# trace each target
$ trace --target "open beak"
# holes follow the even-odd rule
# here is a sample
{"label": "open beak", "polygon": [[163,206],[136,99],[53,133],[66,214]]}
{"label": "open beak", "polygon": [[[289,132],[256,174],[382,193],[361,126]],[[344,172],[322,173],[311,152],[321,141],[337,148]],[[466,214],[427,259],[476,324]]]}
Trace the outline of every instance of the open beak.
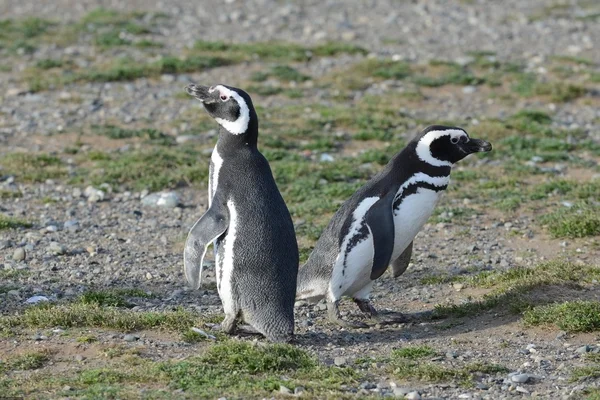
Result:
{"label": "open beak", "polygon": [[492,150],[492,145],[488,142],[484,140],[471,138],[468,142],[464,144],[464,148],[468,153],[483,152],[487,152]]}
{"label": "open beak", "polygon": [[210,91],[211,87],[191,84],[184,88],[189,95],[193,96],[204,104],[208,104],[213,103],[217,101],[217,96],[219,95],[218,91]]}

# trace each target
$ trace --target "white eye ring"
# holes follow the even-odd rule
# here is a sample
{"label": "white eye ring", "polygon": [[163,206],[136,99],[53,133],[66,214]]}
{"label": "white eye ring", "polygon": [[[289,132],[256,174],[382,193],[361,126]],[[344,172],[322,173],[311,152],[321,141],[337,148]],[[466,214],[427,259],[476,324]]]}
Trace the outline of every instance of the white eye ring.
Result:
{"label": "white eye ring", "polygon": [[229,96],[225,95],[220,95],[220,99],[224,102],[229,100]]}
{"label": "white eye ring", "polygon": [[459,142],[459,138],[457,137],[452,137],[451,139],[451,143],[456,144]]}

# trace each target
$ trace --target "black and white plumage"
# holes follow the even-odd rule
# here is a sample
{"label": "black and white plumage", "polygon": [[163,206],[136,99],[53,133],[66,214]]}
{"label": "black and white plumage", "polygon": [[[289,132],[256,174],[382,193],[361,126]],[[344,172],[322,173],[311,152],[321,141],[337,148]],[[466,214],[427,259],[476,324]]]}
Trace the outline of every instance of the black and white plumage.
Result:
{"label": "black and white plumage", "polygon": [[213,243],[215,252],[217,287],[226,314],[221,329],[232,334],[240,316],[255,329],[272,341],[290,341],[294,331],[294,317],[293,310],[299,260],[297,243],[291,217],[274,180],[269,164],[257,148],[258,119],[250,97],[243,90],[223,85],[208,87],[191,84],[185,89],[188,93],[201,101],[207,111],[220,125],[219,138],[211,157],[209,176],[209,208],[190,230],[184,250],[184,268],[186,279],[192,287],[197,289],[201,284],[202,262],[209,245]]}
{"label": "black and white plumage", "polygon": [[343,325],[360,326],[365,324],[352,324],[339,318],[338,303],[342,296],[352,297],[362,311],[373,318],[378,314],[369,301],[373,281],[380,277],[391,263],[394,277],[401,275],[407,268],[411,257],[413,240],[432,213],[441,195],[449,183],[451,166],[471,153],[491,150],[491,145],[486,141],[470,138],[462,128],[442,126],[430,126],[423,131],[400,152],[393,157],[383,170],[371,179],[348,199],[335,214],[318,241],[306,264],[299,268],[297,299],[316,301],[326,297],[330,319]]}

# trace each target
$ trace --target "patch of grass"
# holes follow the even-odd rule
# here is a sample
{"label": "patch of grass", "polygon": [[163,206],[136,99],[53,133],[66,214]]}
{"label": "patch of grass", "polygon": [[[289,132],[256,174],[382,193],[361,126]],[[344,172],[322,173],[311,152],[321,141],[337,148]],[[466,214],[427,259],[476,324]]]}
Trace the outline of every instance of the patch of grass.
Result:
{"label": "patch of grass", "polygon": [[45,70],[54,68],[58,68],[62,67],[64,63],[62,60],[56,59],[44,59],[36,62],[36,66],[37,68]]}
{"label": "patch of grass", "polygon": [[433,67],[440,67],[441,71],[436,71],[435,75],[432,76],[427,74],[419,75],[415,75],[413,78],[413,82],[421,86],[434,87],[438,87],[446,85],[459,85],[463,86],[468,85],[479,85],[485,83],[486,79],[484,77],[476,76],[468,67],[446,62],[438,63],[433,62]]}
{"label": "patch of grass", "polygon": [[10,199],[21,198],[23,195],[21,191],[17,190],[0,189],[0,199]]}
{"label": "patch of grass", "polygon": [[113,154],[94,162],[94,168],[90,168],[77,177],[77,180],[86,182],[90,181],[93,185],[99,185],[103,183],[108,183],[116,187],[121,186],[136,190],[146,189],[153,191],[185,185],[191,185],[205,182],[209,171],[205,164],[200,161],[204,157],[198,152],[190,148],[182,149],[161,148],[155,149],[134,151],[125,153]]}
{"label": "patch of grass", "polygon": [[300,73],[295,68],[285,65],[276,65],[271,70],[271,75],[283,81],[291,82],[289,81],[302,82],[307,80],[311,78],[310,77]]}
{"label": "patch of grass", "polygon": [[461,367],[447,367],[430,362],[420,362],[397,357],[393,357],[390,363],[391,368],[393,368],[393,374],[400,379],[415,379],[426,382],[457,382],[463,386],[471,386],[474,379],[482,374],[492,375],[493,374],[505,373],[510,370],[500,365],[483,363],[474,363],[465,365]]}
{"label": "patch of grass", "polygon": [[541,222],[546,225],[551,235],[556,238],[577,238],[600,235],[600,208],[592,205],[579,205],[568,208],[562,208],[540,217]]}
{"label": "patch of grass", "polygon": [[524,97],[547,96],[553,101],[558,102],[568,102],[583,96],[586,94],[587,90],[582,87],[560,81],[555,81],[539,82],[535,74],[522,74],[513,86],[513,91],[519,95]]}
{"label": "patch of grass", "polygon": [[480,286],[495,289],[478,300],[465,302],[461,304],[436,305],[433,317],[438,318],[451,316],[460,317],[470,316],[499,307],[505,308],[516,313],[520,313],[540,304],[543,300],[539,298],[532,298],[530,294],[536,289],[556,285],[562,285],[576,287],[600,279],[600,269],[594,266],[578,265],[563,261],[554,261],[538,265],[533,268],[516,267],[502,272],[491,272],[485,271],[471,278],[464,278],[465,282],[472,286]]}
{"label": "patch of grass", "polygon": [[413,360],[429,357],[433,356],[438,354],[434,349],[428,346],[424,345],[425,346],[409,346],[399,349],[393,350],[392,355],[393,358],[403,358]]}
{"label": "patch of grass", "polygon": [[0,214],[0,230],[8,229],[29,228],[33,225],[31,223],[25,220],[17,218],[9,217],[3,214]]}
{"label": "patch of grass", "polygon": [[525,324],[530,326],[545,325],[554,325],[562,330],[570,332],[588,332],[600,330],[600,302],[592,301],[574,301],[558,304],[553,304],[536,307],[525,312],[523,316],[523,320]]}
{"label": "patch of grass", "polygon": [[422,285],[435,285],[455,282],[457,281],[461,281],[464,277],[457,276],[453,276],[446,274],[438,274],[436,275],[430,275],[422,277],[419,281]]}
{"label": "patch of grass", "polygon": [[96,336],[92,335],[85,335],[83,336],[77,337],[76,341],[79,343],[88,344],[96,342],[98,340]]}
{"label": "patch of grass", "polygon": [[3,168],[3,173],[9,175],[14,175],[20,180],[24,182],[44,182],[49,179],[59,179],[64,178],[67,174],[66,168],[63,162],[60,158],[51,155],[43,154],[19,153],[12,153],[0,158],[0,164]]}
{"label": "patch of grass", "polygon": [[133,331],[156,328],[163,329],[170,331],[181,332],[188,330],[192,326],[197,326],[202,323],[202,319],[196,314],[180,309],[175,311],[155,312],[135,312],[112,307],[103,307],[95,303],[74,302],[76,303],[59,305],[51,304],[44,304],[28,308],[19,314],[0,317],[0,330],[9,330],[13,328],[46,328],[61,327],[65,329],[74,327],[81,328],[102,328],[115,329],[121,331]]}
{"label": "patch of grass", "polygon": [[145,139],[145,141],[152,144],[165,145],[171,145],[175,144],[175,138],[162,132],[152,128],[132,129],[123,128],[112,125],[92,125],[92,132],[114,139],[121,139],[140,138]]}
{"label": "patch of grass", "polygon": [[124,307],[131,307],[132,305],[127,301],[126,297],[148,298],[152,296],[140,289],[113,289],[109,290],[91,291],[86,292],[79,297],[79,301],[84,304],[95,304],[99,306]]}
{"label": "patch of grass", "polygon": [[345,43],[332,42],[316,46],[308,47],[292,43],[274,42],[234,43],[202,41],[196,41],[194,49],[200,52],[215,52],[227,55],[232,58],[241,59],[250,59],[257,57],[264,60],[281,61],[308,61],[314,56],[333,56],[344,53],[351,54],[367,54],[366,50],[357,46]]}
{"label": "patch of grass", "polygon": [[30,351],[23,354],[7,358],[5,361],[0,361],[0,372],[17,371],[31,370],[38,369],[44,366],[46,362],[50,360],[50,352],[46,350],[40,350],[38,351]]}

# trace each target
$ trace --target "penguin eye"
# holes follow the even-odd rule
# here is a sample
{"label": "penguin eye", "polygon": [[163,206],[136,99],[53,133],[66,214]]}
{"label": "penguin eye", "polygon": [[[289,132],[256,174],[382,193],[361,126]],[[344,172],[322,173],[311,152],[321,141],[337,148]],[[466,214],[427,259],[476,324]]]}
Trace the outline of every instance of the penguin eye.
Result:
{"label": "penguin eye", "polygon": [[451,143],[456,144],[459,142],[459,138],[457,137],[452,137],[451,139]]}
{"label": "penguin eye", "polygon": [[226,95],[220,95],[220,99],[224,102],[228,100],[230,98]]}

